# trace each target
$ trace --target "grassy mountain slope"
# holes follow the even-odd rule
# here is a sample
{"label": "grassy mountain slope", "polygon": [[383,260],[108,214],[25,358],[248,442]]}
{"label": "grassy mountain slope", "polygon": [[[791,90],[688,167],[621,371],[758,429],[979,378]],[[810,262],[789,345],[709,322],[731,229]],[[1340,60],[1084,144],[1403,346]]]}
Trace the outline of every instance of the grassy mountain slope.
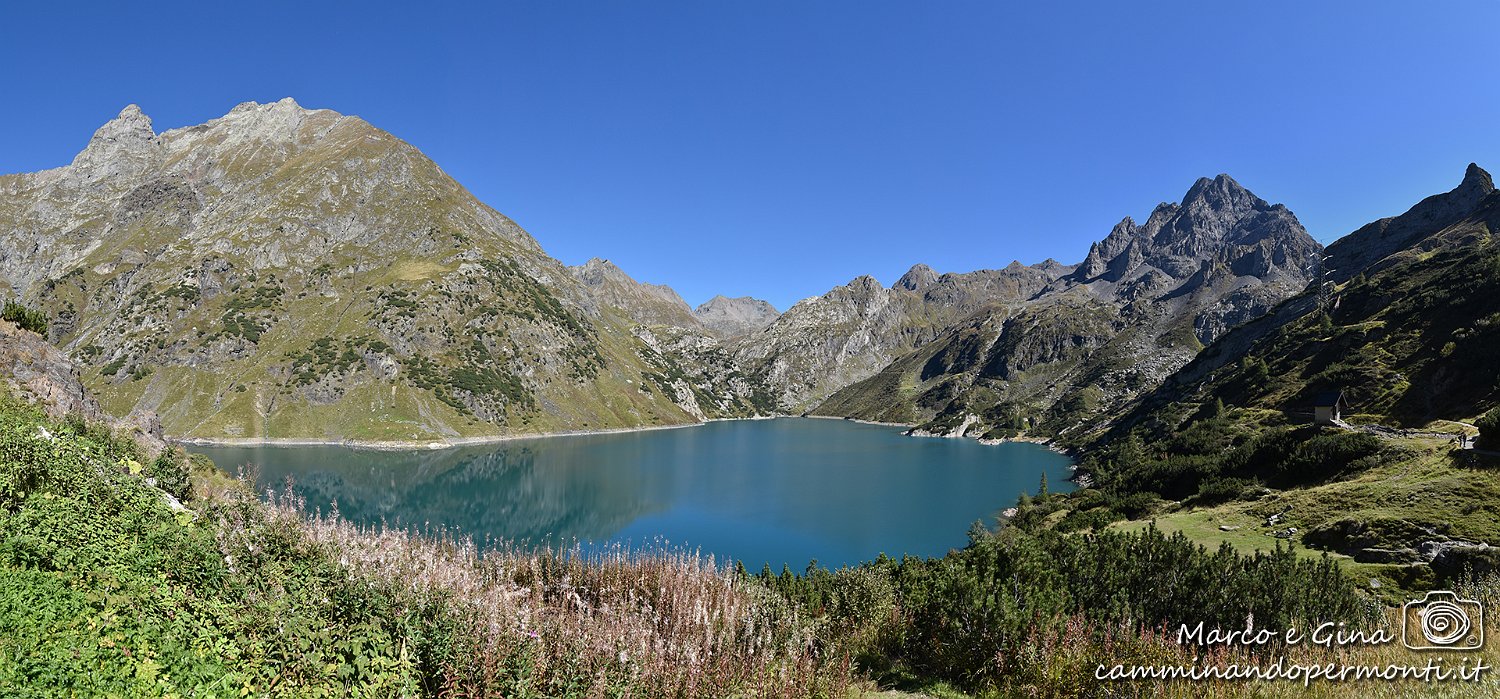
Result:
{"label": "grassy mountain slope", "polygon": [[473,436],[691,422],[706,416],[753,414],[749,384],[701,383],[690,405],[669,376],[698,365],[692,357],[666,356],[632,333],[638,319],[592,292],[510,220],[483,205],[414,148],[358,119],[285,101],[268,105],[247,104],[207,124],[155,134],[149,120],[132,107],[101,129],[69,167],[0,179],[0,236],[11,247],[0,259],[0,281],[53,317],[51,339],[89,367],[84,379],[111,413],[155,409],[169,434],[181,437],[346,439],[420,442]]}
{"label": "grassy mountain slope", "polygon": [[[1139,530],[1148,520],[1205,544],[1265,549],[1285,540],[1336,554],[1378,593],[1391,598],[1500,568],[1500,531],[1494,527],[1500,483],[1492,473],[1500,458],[1460,446],[1456,435],[1474,436],[1476,417],[1500,404],[1500,367],[1494,360],[1500,341],[1500,251],[1493,234],[1500,222],[1500,199],[1487,174],[1473,165],[1458,189],[1425,200],[1407,213],[1369,225],[1330,246],[1326,281],[1220,338],[1111,426],[1082,439],[1084,488],[1053,516],[1058,526],[1070,529],[1097,528],[1124,517],[1136,521],[1119,527]],[[1341,390],[1349,404],[1345,426],[1311,425],[1314,395]],[[1401,231],[1401,246],[1389,245],[1390,231]]]}
{"label": "grassy mountain slope", "polygon": [[[1494,234],[1500,227],[1500,199],[1486,173],[1472,166],[1463,184],[1452,192],[1426,200],[1405,215],[1367,226],[1330,246],[1328,266],[1340,269],[1341,283],[1331,274],[1327,284],[1296,297],[1266,316],[1226,335],[1144,400],[1125,425],[1143,422],[1172,423],[1191,411],[1190,405],[1216,398],[1230,405],[1310,414],[1315,393],[1342,389],[1354,413],[1396,425],[1415,426],[1439,419],[1468,420],[1500,402],[1500,363],[1493,361],[1500,342],[1500,249]],[[1405,247],[1387,251],[1382,234],[1392,228],[1407,230]],[[1434,204],[1463,211],[1433,220],[1427,213]],[[1385,252],[1373,260],[1370,250]]]}

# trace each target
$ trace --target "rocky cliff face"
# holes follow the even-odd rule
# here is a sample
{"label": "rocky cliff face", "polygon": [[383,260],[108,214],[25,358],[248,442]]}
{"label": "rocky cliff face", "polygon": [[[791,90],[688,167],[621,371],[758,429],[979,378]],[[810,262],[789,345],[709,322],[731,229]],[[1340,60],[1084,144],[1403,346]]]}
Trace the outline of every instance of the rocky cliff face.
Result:
{"label": "rocky cliff face", "polygon": [[65,355],[36,334],[19,328],[8,321],[0,320],[0,392],[6,392],[38,405],[49,415],[57,419],[77,417],[92,423],[102,423],[137,441],[148,454],[154,454],[164,446],[160,423],[153,413],[138,412],[119,418],[106,414],[82,383],[82,373],[79,367]]}
{"label": "rocky cliff face", "polygon": [[415,148],[355,117],[302,108],[288,99],[271,105],[247,103],[206,124],[155,134],[150,120],[132,105],[102,127],[70,165],[44,172],[0,177],[0,284],[53,316],[52,340],[87,367],[81,376],[109,413],[157,410],[171,435],[187,437],[270,437],[426,441],[459,436],[688,422],[704,411],[651,380],[693,360],[665,355],[631,332],[642,321],[693,324],[690,312],[669,290],[626,287],[603,262],[573,272],[551,258],[514,222],[479,202]]}
{"label": "rocky cliff face", "polygon": [[[1235,325],[1255,317],[1306,286],[1319,247],[1285,207],[1266,203],[1225,175],[1196,182],[1180,203],[1159,205],[1142,225],[1125,218],[1074,268],[1053,267],[1057,273],[1034,292],[973,311],[918,348],[875,373],[840,390],[816,408],[815,413],[919,423],[927,433],[998,437],[1025,432],[1057,435],[1122,406],[1191,360],[1201,346]],[[931,269],[914,268],[897,287],[928,290],[934,284]]]}
{"label": "rocky cliff face", "polygon": [[799,302],[761,331],[741,337],[732,344],[739,363],[750,374],[764,379],[785,409],[799,412],[821,402],[836,390],[869,377],[896,358],[937,338],[947,327],[984,307],[1016,304],[1041,290],[1047,283],[1068,268],[1049,260],[1033,267],[1014,263],[1004,269],[940,275],[920,264],[889,289],[870,276],[863,276],[822,295]]}

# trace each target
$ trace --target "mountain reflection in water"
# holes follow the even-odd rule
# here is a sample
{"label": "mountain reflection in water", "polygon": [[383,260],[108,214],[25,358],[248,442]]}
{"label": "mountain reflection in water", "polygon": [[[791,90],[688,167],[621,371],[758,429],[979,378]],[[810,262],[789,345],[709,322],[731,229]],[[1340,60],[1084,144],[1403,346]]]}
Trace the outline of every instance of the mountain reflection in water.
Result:
{"label": "mountain reflection in water", "polygon": [[259,489],[281,489],[288,476],[309,510],[328,510],[335,501],[342,516],[358,523],[448,527],[469,535],[541,543],[595,542],[640,545],[659,539],[746,562],[747,568],[787,563],[799,569],[813,558],[828,566],[851,565],[885,553],[936,556],[962,544],[969,524],[1012,504],[1020,491],[1034,492],[1044,472],[1055,490],[1067,489],[1069,459],[1034,444],[981,445],[969,440],[908,438],[894,428],[841,421],[790,419],[719,422],[683,429],[531,439],[440,451],[382,452],[330,447],[196,448],[233,474],[241,464],[257,464]]}

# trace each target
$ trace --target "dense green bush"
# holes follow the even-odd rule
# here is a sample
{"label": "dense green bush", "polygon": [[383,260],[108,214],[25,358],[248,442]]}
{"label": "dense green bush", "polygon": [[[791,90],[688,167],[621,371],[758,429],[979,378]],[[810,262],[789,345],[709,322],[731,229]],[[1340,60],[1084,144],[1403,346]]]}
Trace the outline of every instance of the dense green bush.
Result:
{"label": "dense green bush", "polygon": [[0,317],[15,324],[21,328],[46,337],[50,323],[45,313],[39,310],[32,310],[15,301],[7,301],[0,312]]}
{"label": "dense green bush", "polygon": [[1150,449],[1138,435],[1132,435],[1099,449],[1084,460],[1084,470],[1094,475],[1102,488],[1122,498],[1135,493],[1152,493],[1172,500],[1197,495],[1213,500],[1233,494],[1237,486],[1257,481],[1282,489],[1325,482],[1330,478],[1375,466],[1387,456],[1380,439],[1367,433],[1321,430],[1315,427],[1273,428],[1254,433],[1222,419],[1205,419],[1153,441]]}
{"label": "dense green bush", "polygon": [[1491,410],[1478,419],[1475,423],[1480,432],[1477,444],[1478,448],[1489,450],[1500,450],[1500,407]]}
{"label": "dense green bush", "polygon": [[995,535],[976,537],[968,547],[940,559],[880,559],[855,571],[761,574],[759,580],[806,610],[828,610],[823,642],[833,647],[857,637],[864,664],[878,671],[902,670],[980,691],[992,690],[1008,682],[1004,661],[1036,652],[1035,638],[1062,632],[1064,626],[1082,619],[1098,634],[1107,629],[1133,628],[1135,632],[1181,624],[1234,628],[1253,616],[1257,627],[1278,628],[1313,621],[1367,622],[1372,612],[1334,561],[1301,559],[1289,547],[1245,556],[1227,544],[1212,552],[1176,533],[1169,536],[1153,528],[1137,534],[1066,535],[1050,529],[1024,531],[1010,526]]}
{"label": "dense green bush", "polygon": [[1355,432],[1333,431],[1318,434],[1297,445],[1289,457],[1276,464],[1274,483],[1285,486],[1319,483],[1348,472],[1366,469],[1377,465],[1382,443],[1379,438],[1367,433]]}
{"label": "dense green bush", "polygon": [[1255,486],[1255,481],[1239,478],[1230,478],[1216,477],[1203,482],[1196,497],[1195,505],[1210,505],[1239,499],[1247,490]]}

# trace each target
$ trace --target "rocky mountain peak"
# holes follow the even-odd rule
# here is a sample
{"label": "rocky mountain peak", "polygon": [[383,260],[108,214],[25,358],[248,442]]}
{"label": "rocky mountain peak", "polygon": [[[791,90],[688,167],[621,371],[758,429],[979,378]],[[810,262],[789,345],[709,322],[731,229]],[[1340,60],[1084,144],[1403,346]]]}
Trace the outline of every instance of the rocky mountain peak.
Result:
{"label": "rocky mountain peak", "polygon": [[1300,275],[1299,262],[1317,246],[1291,212],[1282,206],[1271,206],[1227,175],[1221,174],[1213,178],[1199,178],[1178,204],[1164,203],[1157,206],[1142,226],[1127,217],[1114,226],[1105,238],[1092,245],[1086,258],[1064,283],[1104,282],[1110,289],[1099,288],[1100,293],[1119,293],[1115,286],[1140,279],[1152,279],[1150,286],[1160,286],[1164,279],[1187,280],[1199,274],[1208,263],[1220,264],[1240,275],[1260,276]]}
{"label": "rocky mountain peak", "polygon": [[883,288],[876,278],[870,275],[862,275],[850,281],[845,287],[846,289],[867,294],[873,292],[882,291]]}
{"label": "rocky mountain peak", "polygon": [[229,130],[231,137],[237,140],[278,141],[295,141],[299,130],[308,119],[319,113],[337,118],[343,116],[326,110],[311,110],[303,108],[293,98],[288,97],[272,103],[261,104],[252,101],[239,104],[223,117],[210,123]]}
{"label": "rocky mountain peak", "polygon": [[244,113],[263,112],[273,110],[280,110],[285,111],[296,110],[307,111],[293,98],[289,96],[275,102],[262,104],[254,101],[248,101],[237,104],[229,113],[230,115]]}
{"label": "rocky mountain peak", "polygon": [[606,277],[611,277],[615,276],[628,277],[618,266],[608,260],[593,256],[582,265],[574,268],[579,279],[586,281],[602,281]]}
{"label": "rocky mountain peak", "polygon": [[610,260],[595,257],[580,265],[567,268],[573,277],[583,284],[593,298],[601,304],[621,310],[636,322],[646,325],[665,325],[683,328],[691,328],[697,325],[691,309],[670,286],[638,282]]}
{"label": "rocky mountain peak", "polygon": [[939,276],[932,268],[925,264],[919,263],[914,265],[893,285],[892,289],[902,289],[912,291],[920,291],[938,281]]}
{"label": "rocky mountain peak", "polygon": [[728,338],[751,333],[767,327],[781,315],[769,302],[746,296],[733,298],[717,295],[694,309],[693,314],[702,324],[719,336]]}
{"label": "rocky mountain peak", "polygon": [[74,170],[91,179],[134,175],[144,168],[158,149],[157,136],[153,129],[152,120],[135,104],[129,104],[118,115],[96,130],[85,149],[76,156],[73,162]]}
{"label": "rocky mountain peak", "polygon": [[639,282],[610,260],[595,257],[590,259],[582,265],[568,268],[575,278],[589,287],[600,288],[610,285],[619,285],[632,289],[638,289],[658,298],[665,299],[672,303],[686,309],[686,305],[669,286]]}
{"label": "rocky mountain peak", "polygon": [[1050,257],[1033,266],[1034,268],[1052,276],[1059,276],[1071,270],[1072,268],[1059,262],[1055,259]]}
{"label": "rocky mountain peak", "polygon": [[1212,179],[1206,178],[1199,178],[1183,198],[1181,206],[1190,210],[1197,206],[1216,211],[1233,210],[1242,211],[1267,207],[1266,202],[1257,197],[1227,174],[1220,174]]}
{"label": "rocky mountain peak", "polygon": [[1476,199],[1495,191],[1496,187],[1490,174],[1475,163],[1471,163],[1467,166],[1464,178],[1456,191],[1464,192],[1470,195],[1477,195]]}
{"label": "rocky mountain peak", "polygon": [[103,131],[109,129],[120,131],[143,131],[150,136],[154,136],[152,120],[140,108],[137,104],[132,103],[124,107],[117,116],[99,130]]}
{"label": "rocky mountain peak", "polygon": [[1466,168],[1463,179],[1456,187],[1448,192],[1427,197],[1402,215],[1389,220],[1396,221],[1418,219],[1434,220],[1468,213],[1485,197],[1496,190],[1491,174],[1474,163],[1470,163]]}
{"label": "rocky mountain peak", "polygon": [[[101,128],[71,166],[5,177],[0,205],[0,287],[50,314],[55,341],[91,364],[81,378],[110,404],[158,411],[170,431],[181,436],[276,437],[350,429],[380,440],[423,442],[460,436],[614,425],[679,423],[707,416],[754,414],[746,396],[760,386],[738,376],[731,387],[726,355],[671,288],[636,282],[602,258],[572,270],[547,255],[522,228],[476,198],[412,145],[356,117],[305,108],[289,99],[266,104],[244,103],[219,118],[158,133],[138,107],[128,107]],[[369,429],[344,421],[359,395],[375,387],[397,407]],[[250,404],[297,405],[295,418],[248,422],[229,415]],[[226,420],[209,425],[186,397],[205,385],[223,400],[211,410]],[[357,357],[336,366],[302,361],[313,346]],[[145,395],[121,396],[131,383]]]}

